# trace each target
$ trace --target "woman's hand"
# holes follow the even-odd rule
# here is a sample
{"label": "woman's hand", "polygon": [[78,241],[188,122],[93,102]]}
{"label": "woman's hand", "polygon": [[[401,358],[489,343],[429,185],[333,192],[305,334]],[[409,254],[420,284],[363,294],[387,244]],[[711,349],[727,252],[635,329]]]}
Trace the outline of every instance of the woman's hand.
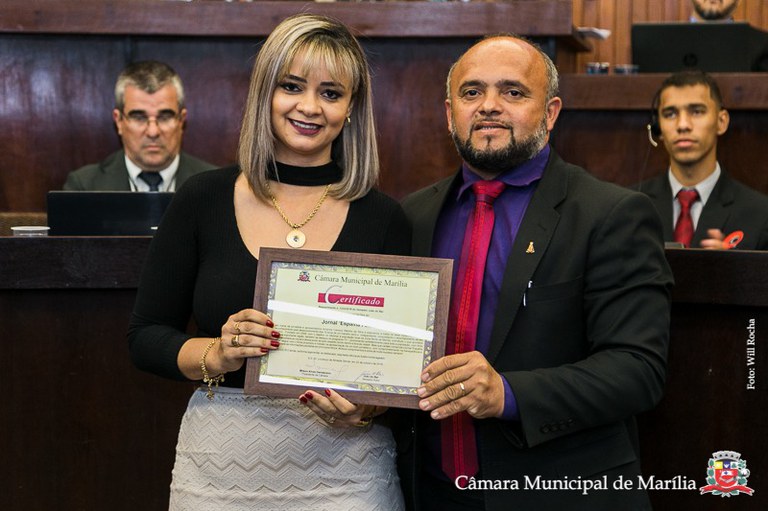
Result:
{"label": "woman's hand", "polygon": [[221,329],[221,340],[216,351],[209,364],[217,371],[222,373],[234,371],[241,368],[246,358],[253,357],[258,357],[278,348],[280,344],[280,333],[274,329],[274,323],[265,313],[252,309],[244,309],[230,316]]}
{"label": "woman's hand", "polygon": [[386,412],[386,407],[367,405],[355,405],[331,389],[325,389],[323,393],[316,392],[311,390],[307,391],[300,396],[299,400],[309,408],[330,426],[339,428],[364,427],[370,423],[372,418]]}

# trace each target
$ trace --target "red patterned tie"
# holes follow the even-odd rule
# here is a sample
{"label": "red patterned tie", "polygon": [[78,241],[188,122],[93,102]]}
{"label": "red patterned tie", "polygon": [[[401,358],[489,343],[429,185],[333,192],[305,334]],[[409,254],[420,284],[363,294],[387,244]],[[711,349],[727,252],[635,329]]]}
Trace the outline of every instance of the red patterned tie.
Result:
{"label": "red patterned tie", "polygon": [[[473,184],[472,188],[476,198],[474,212],[467,223],[459,263],[459,268],[452,299],[446,350],[446,354],[461,353],[475,350],[475,346],[485,265],[495,217],[492,203],[503,191],[505,183],[497,181],[480,181]],[[465,412],[461,412],[441,422],[442,457],[442,469],[453,482],[459,475],[474,476],[478,470],[477,452],[474,427],[471,417]]]}
{"label": "red patterned tie", "polygon": [[677,195],[677,199],[680,205],[680,213],[678,217],[674,232],[674,240],[681,243],[686,247],[689,247],[694,233],[694,229],[693,222],[690,211],[692,204],[699,200],[699,194],[695,189],[685,190],[681,189]]}

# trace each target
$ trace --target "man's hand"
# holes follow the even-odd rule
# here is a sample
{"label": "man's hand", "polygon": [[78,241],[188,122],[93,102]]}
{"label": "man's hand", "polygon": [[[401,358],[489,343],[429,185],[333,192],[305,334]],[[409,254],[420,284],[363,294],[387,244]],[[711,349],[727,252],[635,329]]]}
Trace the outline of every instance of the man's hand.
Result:
{"label": "man's hand", "polygon": [[707,238],[701,241],[701,247],[705,249],[714,250],[720,250],[724,249],[723,243],[724,235],[722,231],[718,229],[707,229]]}
{"label": "man's hand", "polygon": [[501,416],[504,408],[504,386],[501,375],[497,373],[480,352],[472,352],[449,355],[432,362],[422,374],[423,385],[417,391],[421,400],[418,406],[425,411],[430,411],[432,419],[443,419],[465,410],[473,417],[481,419]]}

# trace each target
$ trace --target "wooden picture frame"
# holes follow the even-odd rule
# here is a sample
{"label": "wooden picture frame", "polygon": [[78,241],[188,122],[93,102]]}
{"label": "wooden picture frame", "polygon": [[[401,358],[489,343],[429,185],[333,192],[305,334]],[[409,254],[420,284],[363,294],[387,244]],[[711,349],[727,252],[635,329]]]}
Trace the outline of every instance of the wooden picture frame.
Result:
{"label": "wooden picture frame", "polygon": [[421,384],[420,373],[432,361],[444,355],[453,261],[448,259],[339,252],[263,248],[260,252],[253,307],[270,315],[281,334],[280,347],[264,356],[250,358],[247,362],[245,393],[297,398],[307,390],[323,391],[331,387],[353,403],[417,409],[419,399],[415,391]]}

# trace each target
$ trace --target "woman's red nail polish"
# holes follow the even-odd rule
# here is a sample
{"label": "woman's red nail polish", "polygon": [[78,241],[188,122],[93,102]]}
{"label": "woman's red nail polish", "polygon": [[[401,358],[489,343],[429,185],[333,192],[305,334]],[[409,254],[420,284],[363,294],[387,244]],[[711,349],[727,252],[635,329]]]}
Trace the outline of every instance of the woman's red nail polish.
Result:
{"label": "woman's red nail polish", "polygon": [[280,342],[276,340],[273,340],[270,342],[271,346],[275,347],[279,347],[280,346]]}
{"label": "woman's red nail polish", "polygon": [[270,328],[274,327],[274,323],[270,320],[267,320],[265,324],[266,326]]}
{"label": "woman's red nail polish", "polygon": [[330,397],[331,397],[331,390],[329,389],[325,389],[324,391],[327,396]]}
{"label": "woman's red nail polish", "polygon": [[274,338],[280,338],[280,333],[276,331],[272,331],[270,335]]}
{"label": "woman's red nail polish", "polygon": [[306,396],[305,398],[302,394],[299,399],[302,404],[307,404],[308,400],[307,402]]}
{"label": "woman's red nail polish", "polygon": [[308,392],[304,395],[308,400],[312,400],[313,399],[313,395],[309,392]]}
{"label": "woman's red nail polish", "polygon": [[266,353],[269,352],[269,349],[265,347],[261,347],[260,349],[262,353]]}

